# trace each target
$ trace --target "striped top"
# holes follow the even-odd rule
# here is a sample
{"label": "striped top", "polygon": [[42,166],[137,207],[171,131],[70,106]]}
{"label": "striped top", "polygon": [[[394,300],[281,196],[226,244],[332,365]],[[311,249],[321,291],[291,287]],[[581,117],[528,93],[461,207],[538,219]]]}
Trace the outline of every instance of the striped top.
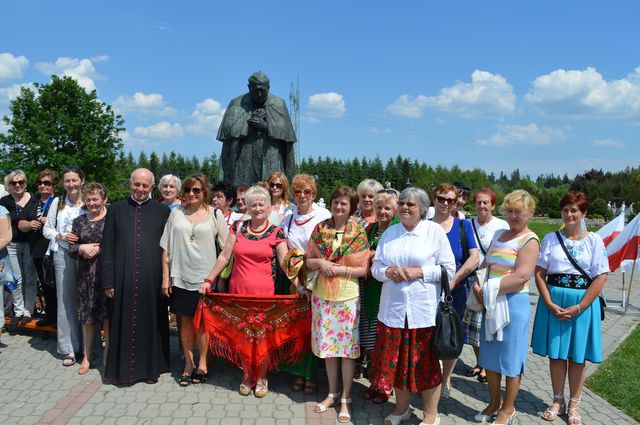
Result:
{"label": "striped top", "polygon": [[[527,242],[533,239],[539,242],[538,236],[534,232],[530,232],[505,242],[498,241],[504,231],[497,231],[486,255],[487,264],[490,268],[489,278],[503,278],[514,272],[517,258],[519,251],[525,246]],[[523,287],[520,293],[529,293],[528,281]]]}

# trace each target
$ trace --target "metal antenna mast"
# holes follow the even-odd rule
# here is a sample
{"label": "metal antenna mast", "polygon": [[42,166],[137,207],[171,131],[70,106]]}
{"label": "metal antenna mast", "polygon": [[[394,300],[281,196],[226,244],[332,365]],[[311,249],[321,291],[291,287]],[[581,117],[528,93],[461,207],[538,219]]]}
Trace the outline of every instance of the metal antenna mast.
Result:
{"label": "metal antenna mast", "polygon": [[300,102],[299,79],[298,75],[296,82],[297,83],[291,82],[290,96],[289,96],[291,116],[292,116],[292,122],[298,145],[295,148],[296,165],[299,165],[301,160],[300,155],[300,145],[301,141],[300,134]]}

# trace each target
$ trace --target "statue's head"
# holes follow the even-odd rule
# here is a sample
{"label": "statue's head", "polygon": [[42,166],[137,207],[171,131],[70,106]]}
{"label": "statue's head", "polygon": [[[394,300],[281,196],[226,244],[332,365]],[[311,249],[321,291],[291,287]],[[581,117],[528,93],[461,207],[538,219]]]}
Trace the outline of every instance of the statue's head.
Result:
{"label": "statue's head", "polygon": [[259,71],[250,76],[248,80],[248,86],[250,95],[253,102],[260,105],[264,104],[267,100],[270,86],[270,81],[266,74]]}

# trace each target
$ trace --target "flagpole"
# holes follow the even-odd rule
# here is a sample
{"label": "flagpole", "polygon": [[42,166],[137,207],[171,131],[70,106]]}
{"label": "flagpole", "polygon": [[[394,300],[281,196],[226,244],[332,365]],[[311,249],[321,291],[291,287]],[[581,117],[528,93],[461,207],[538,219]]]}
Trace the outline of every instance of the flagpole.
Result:
{"label": "flagpole", "polygon": [[626,307],[626,299],[625,280],[625,273],[626,272],[622,271],[622,300],[621,307],[624,308]]}
{"label": "flagpole", "polygon": [[[638,248],[639,250],[636,251],[636,257],[633,262],[630,278],[629,286],[627,294],[627,300],[631,299],[630,298],[630,294],[634,275],[634,272],[636,267],[637,257],[637,253],[640,252],[640,241],[638,243]],[[628,308],[628,302],[625,308],[625,313]]]}

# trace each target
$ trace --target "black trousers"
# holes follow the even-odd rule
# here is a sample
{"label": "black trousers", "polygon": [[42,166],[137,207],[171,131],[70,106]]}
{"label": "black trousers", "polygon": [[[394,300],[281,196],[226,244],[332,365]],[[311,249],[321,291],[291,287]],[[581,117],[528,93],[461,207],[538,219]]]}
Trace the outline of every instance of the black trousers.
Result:
{"label": "black trousers", "polygon": [[34,265],[38,276],[39,286],[41,288],[45,303],[44,310],[46,316],[49,321],[55,324],[57,321],[57,296],[55,287],[51,287],[45,284],[44,270],[42,258],[33,258]]}

